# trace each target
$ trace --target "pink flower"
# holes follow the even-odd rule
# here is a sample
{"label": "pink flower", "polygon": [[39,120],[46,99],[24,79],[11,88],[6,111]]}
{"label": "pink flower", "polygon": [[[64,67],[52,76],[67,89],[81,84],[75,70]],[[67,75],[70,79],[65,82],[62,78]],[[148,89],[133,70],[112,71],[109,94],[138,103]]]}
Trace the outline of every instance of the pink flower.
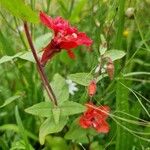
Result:
{"label": "pink flower", "polygon": [[40,19],[42,23],[50,29],[54,31],[54,36],[53,38],[48,45],[44,48],[44,52],[42,56],[41,62],[42,64],[46,64],[47,61],[52,58],[55,54],[59,52],[63,49],[65,49],[70,57],[71,58],[73,59],[75,56],[71,49],[75,48],[78,46],[82,45],[89,46],[92,44],[92,40],[88,37],[87,36],[86,34],[82,32],[78,32],[78,31],[75,27],[71,27],[68,21],[67,21],[60,17],[52,18],[46,14],[42,12],[40,12]]}
{"label": "pink flower", "polygon": [[81,127],[86,128],[91,128],[91,127],[96,129],[97,132],[102,133],[108,133],[109,131],[109,126],[107,122],[106,121],[107,117],[108,119],[108,114],[110,110],[111,109],[107,106],[100,106],[98,107],[91,103],[87,103],[86,105],[87,107],[87,111],[85,112],[84,113],[80,118],[79,123]]}

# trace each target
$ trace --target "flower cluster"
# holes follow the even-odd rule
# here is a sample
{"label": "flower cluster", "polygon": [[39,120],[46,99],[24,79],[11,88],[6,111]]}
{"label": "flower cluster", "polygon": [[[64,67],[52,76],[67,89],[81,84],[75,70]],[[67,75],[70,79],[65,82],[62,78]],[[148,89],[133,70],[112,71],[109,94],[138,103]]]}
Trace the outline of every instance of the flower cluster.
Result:
{"label": "flower cluster", "polygon": [[92,103],[89,103],[85,104],[87,108],[86,112],[84,112],[84,113],[80,118],[79,122],[81,127],[85,128],[89,128],[91,127],[95,128],[97,132],[104,133],[108,133],[109,129],[109,126],[107,122],[106,121],[107,117],[108,119],[108,114],[110,110],[111,109],[107,106],[101,106],[97,107],[93,104]]}
{"label": "flower cluster", "polygon": [[41,59],[41,62],[44,66],[48,60],[52,58],[55,54],[59,52],[63,49],[65,49],[67,52],[70,58],[75,58],[75,56],[71,49],[76,48],[76,47],[81,45],[90,46],[92,43],[92,41],[85,33],[81,32],[78,31],[77,28],[71,26],[68,21],[65,20],[60,17],[58,17],[54,18],[54,19],[42,12],[40,12],[40,19],[42,23],[50,29],[54,31],[54,36],[52,40],[49,43],[44,49],[44,52]]}

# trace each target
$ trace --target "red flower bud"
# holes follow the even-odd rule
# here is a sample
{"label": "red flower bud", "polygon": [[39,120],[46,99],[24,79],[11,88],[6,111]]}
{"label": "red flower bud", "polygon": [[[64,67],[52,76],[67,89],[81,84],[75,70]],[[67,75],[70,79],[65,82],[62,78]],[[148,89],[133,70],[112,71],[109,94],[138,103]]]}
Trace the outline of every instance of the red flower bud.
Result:
{"label": "red flower bud", "polygon": [[107,70],[107,73],[110,79],[112,80],[114,75],[114,66],[113,62],[109,57],[109,59],[106,70]]}
{"label": "red flower bud", "polygon": [[96,93],[97,86],[96,85],[96,81],[94,80],[92,80],[89,85],[88,88],[88,92],[89,96],[93,97],[92,96]]}

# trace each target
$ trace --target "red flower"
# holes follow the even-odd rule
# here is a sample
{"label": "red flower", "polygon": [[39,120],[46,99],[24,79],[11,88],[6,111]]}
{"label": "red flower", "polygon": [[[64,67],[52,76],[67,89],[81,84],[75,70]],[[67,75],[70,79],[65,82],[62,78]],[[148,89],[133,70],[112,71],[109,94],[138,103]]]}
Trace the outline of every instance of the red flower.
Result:
{"label": "red flower", "polygon": [[89,37],[88,38],[86,34],[82,32],[77,32],[79,31],[75,28],[70,26],[69,22],[60,17],[52,18],[46,14],[42,12],[40,12],[40,19],[42,23],[50,29],[54,31],[54,36],[53,38],[48,45],[44,48],[44,52],[42,56],[41,63],[44,64],[51,58],[52,58],[54,54],[61,51],[61,49],[65,49],[70,57],[70,58],[74,58],[75,57],[74,54],[71,49],[76,47],[82,45],[90,46],[92,44],[92,40]]}
{"label": "red flower", "polygon": [[109,126],[107,122],[106,121],[107,117],[108,119],[108,114],[110,110],[111,109],[107,106],[100,106],[98,107],[92,104],[93,103],[88,103],[86,104],[87,108],[87,111],[85,112],[84,113],[80,118],[79,122],[80,126],[84,128],[88,128],[92,127],[96,129],[97,132],[102,133],[108,133],[109,131]]}

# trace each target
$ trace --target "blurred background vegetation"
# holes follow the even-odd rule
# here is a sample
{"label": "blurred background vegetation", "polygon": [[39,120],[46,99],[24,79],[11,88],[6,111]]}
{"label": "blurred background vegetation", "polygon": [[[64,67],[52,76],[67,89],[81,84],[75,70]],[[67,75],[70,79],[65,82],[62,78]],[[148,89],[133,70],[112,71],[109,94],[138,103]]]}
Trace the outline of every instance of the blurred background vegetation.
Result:
{"label": "blurred background vegetation", "polygon": [[[53,17],[60,16],[70,21],[71,25],[78,27],[79,31],[86,32],[89,37],[94,41],[93,46],[89,49],[84,47],[80,47],[75,50],[76,56],[76,60],[71,60],[64,51],[55,56],[46,67],[46,72],[50,81],[57,72],[67,79],[67,75],[80,72],[89,72],[93,71],[98,63],[98,58],[100,57],[99,48],[101,41],[100,34],[104,36],[107,42],[108,50],[117,49],[126,51],[126,56],[120,61],[115,62],[116,70],[115,74],[116,80],[111,81],[106,77],[98,83],[98,91],[94,100],[98,104],[103,104],[108,105],[112,108],[113,119],[109,119],[111,129],[109,135],[96,135],[90,144],[78,141],[65,139],[64,136],[67,131],[48,136],[44,146],[40,146],[38,139],[38,132],[42,119],[25,113],[24,109],[39,102],[44,101],[43,91],[36,67],[30,54],[26,53],[30,51],[24,31],[23,26],[23,21],[13,16],[1,5],[0,14],[0,99],[0,106],[1,106],[7,101],[12,103],[4,107],[0,107],[0,148],[6,150],[25,149],[22,133],[26,132],[33,149],[39,150],[41,149],[45,150],[49,149],[56,150],[73,150],[84,149],[99,150],[103,149],[114,150],[124,149],[125,150],[146,150],[150,149],[150,125],[148,122],[150,118],[149,114],[150,110],[150,82],[149,78],[150,58],[150,0],[125,0],[125,4],[122,18],[120,21],[121,5],[124,0],[26,0],[25,2],[37,13],[41,10]],[[43,47],[48,43],[52,36],[52,32],[40,24],[30,24],[30,29],[33,40],[38,52],[41,52]],[[78,85],[79,90],[74,96],[70,96],[70,100],[82,103],[87,102],[87,95],[85,87]],[[15,106],[18,105],[22,123],[25,129],[21,133],[19,120],[16,123],[17,117],[15,114]],[[125,119],[120,121],[114,116],[118,113],[115,111],[124,111],[121,117]],[[120,104],[119,102],[123,99],[127,99],[126,103]],[[19,57],[20,52],[25,52],[25,56]],[[118,30],[122,32],[118,38]],[[76,119],[73,117],[69,123]],[[117,124],[121,127],[116,128]],[[129,142],[127,147],[127,140]]]}

